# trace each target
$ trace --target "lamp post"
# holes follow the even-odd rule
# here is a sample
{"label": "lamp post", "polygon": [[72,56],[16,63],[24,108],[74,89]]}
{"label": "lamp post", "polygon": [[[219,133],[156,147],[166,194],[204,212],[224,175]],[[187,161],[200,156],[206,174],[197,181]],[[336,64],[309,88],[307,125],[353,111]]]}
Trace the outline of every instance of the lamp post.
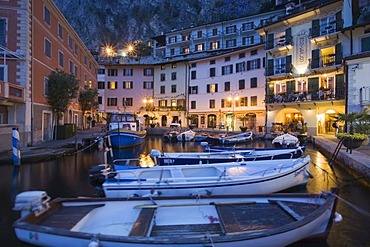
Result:
{"label": "lamp post", "polygon": [[[149,97],[151,98],[145,98],[143,101],[144,105],[145,103],[145,108],[147,112],[151,112],[153,110],[154,106],[154,102],[153,98]],[[155,119],[155,116],[149,116],[148,123],[149,124],[151,125],[155,123],[151,122]]]}
{"label": "lamp post", "polygon": [[239,99],[239,96],[235,95],[237,96],[235,96],[232,95],[228,97],[228,101],[231,102],[232,106],[232,129],[234,132],[235,128],[236,117],[235,114],[235,107],[236,101],[240,100]]}

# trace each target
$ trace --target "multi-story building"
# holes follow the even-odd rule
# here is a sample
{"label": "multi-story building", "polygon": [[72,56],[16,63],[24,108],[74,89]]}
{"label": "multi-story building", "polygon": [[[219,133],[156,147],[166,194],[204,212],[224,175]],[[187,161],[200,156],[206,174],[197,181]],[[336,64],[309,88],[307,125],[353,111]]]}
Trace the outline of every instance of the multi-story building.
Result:
{"label": "multi-story building", "polygon": [[[228,130],[239,130],[239,127],[245,124],[249,129],[257,131],[262,131],[262,129],[257,127],[265,125],[265,116],[264,95],[265,97],[264,60],[265,53],[262,43],[257,44],[257,45],[216,56],[199,59],[190,61],[190,77],[188,97],[189,103],[189,108],[188,113],[193,123],[202,128],[224,128]],[[242,121],[241,116],[248,117]]]}
{"label": "multi-story building", "polygon": [[[54,119],[52,109],[47,103],[48,85],[48,77],[52,71],[61,70],[74,75],[79,79],[81,89],[87,86],[96,87],[96,71],[98,66],[96,61],[54,3],[50,0],[23,0],[19,1],[0,1],[1,48],[1,58],[0,107],[0,134],[2,138],[1,150],[11,149],[12,128],[19,128],[21,145],[31,145],[36,142],[51,140],[53,136]],[[79,108],[78,99],[74,99],[59,124],[68,123],[74,124],[78,127],[82,127],[83,121],[82,113]]]}
{"label": "multi-story building", "polygon": [[98,72],[98,90],[99,94],[98,98],[99,106],[99,121],[104,122],[105,119],[109,118],[109,114],[115,112],[132,112],[137,113],[141,116],[146,117],[147,122],[152,115],[153,107],[153,76],[154,76],[152,63],[146,62],[145,59],[140,61],[133,59],[115,56],[106,58],[102,57],[98,58],[100,64]]}
{"label": "multi-story building", "polygon": [[[154,97],[164,97],[156,93],[161,92],[172,98],[172,102],[176,101],[173,97],[178,97],[177,104],[184,99],[186,112],[181,115],[199,127],[220,128],[226,128],[230,130],[238,130],[243,123],[237,119],[241,116],[247,115],[249,128],[254,129],[258,126],[265,126],[265,108],[263,103],[265,94],[264,81],[264,58],[263,41],[255,30],[256,26],[260,26],[272,20],[277,16],[285,13],[285,9],[251,16],[243,18],[172,31],[154,38],[154,49],[153,54],[155,59],[164,61],[155,70]],[[173,64],[176,64],[176,71],[170,72],[179,75],[176,86],[176,93],[170,96],[167,95],[166,86],[170,88],[172,81],[166,82],[168,77],[172,78],[171,74],[166,75],[161,69],[165,68],[173,70]],[[181,114],[173,103],[167,114],[173,116],[171,121],[177,121]],[[165,104],[164,99],[158,103]],[[165,118],[163,112],[161,118]],[[262,127],[257,129],[262,131]]]}
{"label": "multi-story building", "polygon": [[295,131],[298,123],[301,122],[309,135],[314,135],[322,133],[335,133],[332,124],[336,119],[332,118],[339,113],[343,113],[345,108],[345,72],[342,63],[343,51],[343,45],[346,41],[341,32],[344,22],[342,17],[343,1],[333,0],[329,1],[309,1],[296,6],[288,5],[289,14],[258,28],[260,35],[266,38],[265,48],[267,61],[266,70],[266,84],[267,130],[288,130]]}
{"label": "multi-story building", "polygon": [[154,107],[156,111],[155,114],[156,119],[160,126],[169,126],[170,123],[185,123],[185,111],[187,110],[186,103],[186,99],[188,80],[188,61],[174,60],[176,61],[156,64],[154,66]]}

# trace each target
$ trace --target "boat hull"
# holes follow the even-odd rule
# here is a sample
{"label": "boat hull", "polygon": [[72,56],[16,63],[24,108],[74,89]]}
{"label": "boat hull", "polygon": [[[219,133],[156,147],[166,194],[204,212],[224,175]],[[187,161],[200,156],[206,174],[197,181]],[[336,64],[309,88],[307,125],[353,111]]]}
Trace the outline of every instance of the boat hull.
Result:
{"label": "boat hull", "polygon": [[[156,198],[149,199],[139,198],[127,200],[96,198],[56,199],[50,203],[50,208],[46,211],[37,215],[33,213],[16,221],[13,226],[18,240],[37,246],[104,246],[108,247],[125,246],[149,247],[170,246],[192,247],[217,246],[227,247],[262,246],[286,246],[298,241],[327,236],[330,230],[332,220],[335,213],[336,199],[334,195],[328,194],[321,194],[315,195],[291,193],[266,195],[211,197],[206,198],[194,197]],[[76,212],[72,217],[52,218],[70,211]],[[149,227],[139,231],[137,226],[148,225]],[[284,209],[287,205],[291,205],[287,213]],[[300,205],[304,205],[306,212],[302,211]],[[240,225],[240,230],[233,226]],[[235,216],[229,218],[230,213]],[[54,225],[47,224],[52,221]],[[79,219],[74,218],[79,214]],[[146,212],[152,212],[151,216]]]}
{"label": "boat hull", "polygon": [[255,161],[250,164],[247,162],[233,163],[229,166],[226,164],[209,164],[186,166],[164,166],[141,169],[118,171],[117,176],[113,179],[108,179],[102,184],[106,198],[123,197],[148,196],[158,195],[165,196],[183,196],[196,194],[203,195],[225,195],[230,194],[241,195],[258,193],[259,194],[272,193],[284,190],[292,187],[306,184],[310,175],[309,171],[310,157],[309,156],[300,159],[282,160],[277,160],[276,164],[271,161]]}
{"label": "boat hull", "polygon": [[146,130],[140,131],[129,131],[121,130],[119,131],[112,131],[109,135],[111,146],[115,148],[124,148],[133,147],[142,144],[144,141],[147,133]]}

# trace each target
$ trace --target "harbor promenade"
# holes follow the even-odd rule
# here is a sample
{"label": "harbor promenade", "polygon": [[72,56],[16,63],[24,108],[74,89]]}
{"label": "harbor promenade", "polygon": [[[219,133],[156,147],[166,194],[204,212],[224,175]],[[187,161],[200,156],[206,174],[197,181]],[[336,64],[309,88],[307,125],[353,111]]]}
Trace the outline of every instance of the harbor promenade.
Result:
{"label": "harbor promenade", "polygon": [[[30,163],[53,159],[66,155],[71,155],[82,150],[84,147],[88,146],[100,137],[104,135],[101,124],[92,128],[84,130],[77,130],[76,135],[67,139],[59,140],[55,140],[38,143],[32,146],[20,148],[21,158],[21,163]],[[368,186],[370,186],[370,144],[364,143],[361,147],[352,150],[352,152],[343,146],[336,157],[336,162],[337,162],[355,176],[360,176],[362,181]],[[312,143],[314,147],[322,153],[329,159],[331,158],[338,144],[339,140],[331,135],[319,135],[312,137]],[[8,151],[0,153],[0,164],[13,164],[11,146]],[[169,128],[148,128],[148,135],[162,135]]]}

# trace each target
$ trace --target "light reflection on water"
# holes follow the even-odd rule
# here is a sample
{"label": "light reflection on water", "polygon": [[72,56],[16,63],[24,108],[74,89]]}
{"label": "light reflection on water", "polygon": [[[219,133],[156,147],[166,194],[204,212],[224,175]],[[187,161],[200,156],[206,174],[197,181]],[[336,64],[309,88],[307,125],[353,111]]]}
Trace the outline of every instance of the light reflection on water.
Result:
{"label": "light reflection on water", "polygon": [[[22,164],[18,169],[11,166],[0,166],[0,173],[2,174],[0,195],[2,199],[0,206],[1,223],[0,228],[0,246],[30,246],[17,241],[10,225],[19,217],[19,212],[11,211],[16,193],[27,190],[45,190],[52,198],[61,197],[94,196],[95,192],[94,188],[88,183],[88,171],[90,167],[104,163],[104,156],[102,151],[93,150],[82,152],[77,155],[64,157],[56,160],[31,164]],[[369,189],[338,166],[334,165],[334,172],[328,163],[328,159],[308,144],[306,155],[310,155],[311,159],[310,171],[314,178],[309,181],[307,187],[302,187],[286,190],[290,192],[302,192],[317,193],[335,186],[339,186],[341,190],[340,195],[344,199],[370,212]],[[343,215],[343,221],[338,224],[334,224],[326,242],[304,244],[295,246],[370,246],[370,238],[368,231],[370,220],[340,200],[337,211]],[[156,149],[167,152],[179,152],[202,151],[203,149],[200,143],[163,143],[161,138],[148,136],[144,144],[134,149],[114,150],[115,158],[129,158],[138,157],[142,154],[148,155],[152,149]],[[244,145],[248,147],[271,147],[270,142],[256,140],[252,143]]]}

